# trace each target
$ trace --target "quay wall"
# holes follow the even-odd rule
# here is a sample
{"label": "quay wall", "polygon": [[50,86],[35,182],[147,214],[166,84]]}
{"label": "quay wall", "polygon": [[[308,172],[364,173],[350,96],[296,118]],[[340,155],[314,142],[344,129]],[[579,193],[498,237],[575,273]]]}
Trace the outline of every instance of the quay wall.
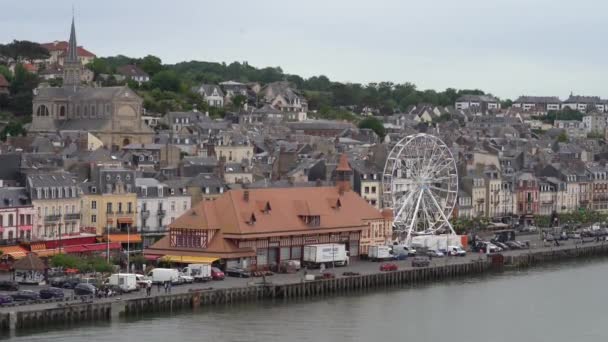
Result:
{"label": "quay wall", "polygon": [[338,295],[390,287],[414,285],[480,274],[507,269],[516,269],[530,267],[545,263],[577,258],[585,258],[608,255],[608,244],[592,245],[541,251],[533,251],[516,255],[485,257],[466,263],[458,263],[369,274],[284,284],[260,283],[252,283],[246,287],[192,290],[188,293],[170,294],[136,298],[112,302],[97,302],[70,304],[60,304],[53,308],[41,309],[21,309],[15,306],[15,311],[7,312],[0,312],[0,331],[20,330],[55,325],[69,325],[84,322],[111,321],[121,317],[135,317],[151,313],[170,313],[182,310],[190,310],[218,305],[267,300],[301,300],[323,296]]}

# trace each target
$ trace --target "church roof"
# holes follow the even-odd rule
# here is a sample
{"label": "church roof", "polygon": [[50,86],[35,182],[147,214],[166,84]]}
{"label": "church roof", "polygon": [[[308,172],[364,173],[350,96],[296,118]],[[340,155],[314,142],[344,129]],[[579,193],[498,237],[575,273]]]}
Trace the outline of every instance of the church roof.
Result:
{"label": "church roof", "polygon": [[127,87],[125,86],[118,86],[114,87],[79,87],[75,88],[71,87],[56,87],[38,88],[35,100],[50,99],[48,100],[61,99],[72,101],[82,101],[97,100],[102,101],[106,100],[109,101],[115,98],[122,92],[127,91],[135,98],[141,100],[141,98]]}

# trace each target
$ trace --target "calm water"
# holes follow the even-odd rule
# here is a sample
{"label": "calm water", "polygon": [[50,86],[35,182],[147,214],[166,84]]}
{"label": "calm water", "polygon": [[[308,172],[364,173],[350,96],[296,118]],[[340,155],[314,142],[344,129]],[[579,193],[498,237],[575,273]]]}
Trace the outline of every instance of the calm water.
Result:
{"label": "calm water", "polygon": [[9,341],[59,341],[66,342],[97,341],[127,342],[248,341],[441,341],[532,341],[571,342],[608,340],[608,299],[608,260],[584,263],[568,264],[518,273],[510,273],[460,282],[452,282],[415,288],[373,292],[356,296],[347,296],[309,302],[270,304],[272,303],[230,306],[197,313],[184,313],[171,316],[156,316],[129,322],[88,326],[67,330],[54,330],[10,337]]}

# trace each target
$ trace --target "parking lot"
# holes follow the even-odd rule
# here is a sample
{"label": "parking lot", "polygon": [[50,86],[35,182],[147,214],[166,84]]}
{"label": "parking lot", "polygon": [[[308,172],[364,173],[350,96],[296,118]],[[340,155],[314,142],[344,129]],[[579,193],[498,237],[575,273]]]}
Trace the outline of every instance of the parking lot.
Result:
{"label": "parking lot", "polygon": [[[563,241],[559,241],[559,246],[552,242],[543,242],[537,234],[518,236],[517,240],[527,240],[530,244],[530,249],[501,251],[505,255],[518,255],[537,250],[547,250],[570,249],[582,245],[605,244],[605,240],[597,242],[593,239],[584,242],[579,239]],[[172,294],[183,293],[193,290],[241,287],[262,283],[263,279],[259,277],[245,278],[227,277],[223,280],[172,286],[170,290]],[[342,277],[344,272],[363,274],[378,273],[382,262],[374,262],[366,260],[352,260],[350,265],[345,267],[327,268],[325,272],[331,272],[337,277]],[[287,274],[275,274],[264,278],[267,283],[282,284],[304,281],[305,271],[309,274],[320,274],[320,270],[301,270],[297,273]],[[430,260],[431,265],[439,265],[461,263],[467,263],[477,260],[485,259],[485,255],[481,253],[473,253],[469,251],[465,257],[457,257],[453,256],[436,258]],[[113,301],[146,296],[146,290],[142,290],[106,298],[95,298],[94,301]],[[54,301],[47,303],[20,303],[19,307],[24,309],[50,307],[55,307],[60,304]],[[81,302],[82,298],[74,296],[73,290],[63,289],[65,297],[61,304]],[[398,269],[412,269],[411,260],[396,260],[389,262],[397,264]],[[25,285],[20,285],[19,290],[30,290],[38,292],[39,290],[49,286]],[[165,288],[154,285],[151,292],[151,296],[165,295]],[[15,306],[1,306],[0,311],[15,311]],[[11,280],[11,274],[4,273],[0,275],[0,280]],[[0,291],[0,293],[9,295],[15,292]]]}

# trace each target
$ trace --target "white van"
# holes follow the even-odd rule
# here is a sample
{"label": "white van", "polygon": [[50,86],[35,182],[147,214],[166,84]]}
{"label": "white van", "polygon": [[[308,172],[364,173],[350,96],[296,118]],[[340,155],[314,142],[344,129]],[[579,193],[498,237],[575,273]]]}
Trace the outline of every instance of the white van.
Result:
{"label": "white van", "polygon": [[149,272],[148,276],[154,284],[160,283],[164,283],[168,281],[174,284],[178,284],[180,282],[179,277],[179,271],[175,269],[163,268],[155,268]]}
{"label": "white van", "polygon": [[453,256],[466,256],[466,252],[462,247],[458,246],[448,246],[448,255]]}

